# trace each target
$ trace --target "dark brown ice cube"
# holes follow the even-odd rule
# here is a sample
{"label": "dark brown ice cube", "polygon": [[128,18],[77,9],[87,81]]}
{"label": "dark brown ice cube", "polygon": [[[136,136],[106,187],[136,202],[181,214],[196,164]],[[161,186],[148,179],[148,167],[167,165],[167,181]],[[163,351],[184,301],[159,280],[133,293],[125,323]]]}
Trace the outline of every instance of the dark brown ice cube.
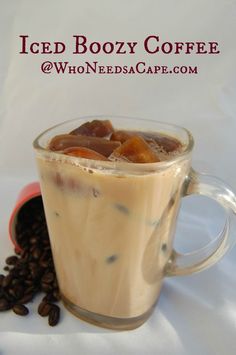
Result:
{"label": "dark brown ice cube", "polygon": [[84,123],[82,125],[70,132],[70,134],[75,135],[80,135],[98,137],[106,137],[114,131],[113,127],[110,121],[108,120],[92,120],[94,121]]}
{"label": "dark brown ice cube", "polygon": [[120,146],[120,142],[112,141],[110,141],[104,138],[96,137],[91,137],[79,135],[63,134],[62,135],[58,135],[53,138],[52,139],[49,144],[48,148],[53,151],[63,151],[68,148],[73,147],[84,147],[95,151],[101,154],[106,157],[107,157],[112,154],[113,151]]}
{"label": "dark brown ice cube", "polygon": [[170,137],[166,135],[158,133],[152,133],[140,132],[140,134],[145,140],[147,142],[151,144],[155,143],[160,147],[166,152],[168,153],[173,152],[179,150],[182,146],[182,144],[180,142],[180,141],[173,137]]}
{"label": "dark brown ice cube", "polygon": [[169,153],[177,150],[181,148],[182,144],[176,138],[167,136],[167,135],[159,133],[146,132],[138,131],[131,131],[119,130],[113,132],[109,140],[118,141],[122,143],[123,143],[130,138],[134,136],[138,136],[142,137],[145,141],[153,147],[156,145],[167,153]]}
{"label": "dark brown ice cube", "polygon": [[107,161],[108,159],[103,155],[91,149],[90,149],[83,147],[69,147],[71,148],[67,148],[62,152],[65,154],[71,156],[80,157],[88,159],[98,160]]}
{"label": "dark brown ice cube", "polygon": [[148,144],[142,137],[138,136],[133,136],[124,142],[121,146],[114,150],[112,156],[118,158],[125,158],[127,161],[135,163],[148,163],[159,162],[160,160],[157,154]]}
{"label": "dark brown ice cube", "polygon": [[118,141],[122,143],[123,143],[134,135],[138,135],[136,134],[131,131],[118,130],[114,132],[113,132],[110,138],[110,140],[114,141]]}

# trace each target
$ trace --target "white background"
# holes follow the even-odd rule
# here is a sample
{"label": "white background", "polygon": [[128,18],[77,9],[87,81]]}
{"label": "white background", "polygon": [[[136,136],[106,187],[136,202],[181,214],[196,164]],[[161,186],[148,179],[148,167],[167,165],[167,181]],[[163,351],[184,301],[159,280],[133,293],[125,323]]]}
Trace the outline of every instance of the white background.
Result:
{"label": "white background", "polygon": [[[193,166],[198,169],[216,175],[226,181],[236,190],[235,152],[236,148],[236,48],[235,44],[236,16],[236,0],[162,1],[113,1],[54,1],[0,0],[0,170],[1,174],[0,197],[1,227],[0,251],[2,260],[12,251],[7,234],[8,218],[19,190],[25,183],[37,178],[31,141],[43,130],[57,123],[80,116],[102,114],[134,116],[169,122],[184,126],[192,132],[195,139]],[[0,354],[14,354],[16,350],[21,354],[40,354],[44,353],[59,354],[137,354],[236,354],[236,309],[235,248],[217,265],[201,274],[166,280],[159,303],[153,315],[145,325],[135,331],[118,333],[99,329],[79,321],[64,310],[64,321],[57,328],[49,329],[37,317],[31,316],[28,321],[12,316],[8,313],[0,314]],[[68,60],[73,65],[78,65],[86,60],[91,61],[97,60],[102,64],[125,65],[143,61],[158,65],[198,65],[199,75],[131,75],[127,76],[105,75],[45,75],[39,70],[43,60]],[[183,203],[177,234],[177,247],[190,249],[203,244],[203,238],[211,238],[218,229],[222,221],[220,210],[208,201],[191,198]],[[147,35],[159,35],[162,41],[217,41],[222,52],[218,55],[146,55],[141,44]],[[73,37],[76,33],[86,35],[89,41],[137,41],[140,45],[134,56],[100,55],[71,56]],[[63,41],[69,46],[63,56],[38,55],[20,55],[20,34],[28,34],[33,41]]]}

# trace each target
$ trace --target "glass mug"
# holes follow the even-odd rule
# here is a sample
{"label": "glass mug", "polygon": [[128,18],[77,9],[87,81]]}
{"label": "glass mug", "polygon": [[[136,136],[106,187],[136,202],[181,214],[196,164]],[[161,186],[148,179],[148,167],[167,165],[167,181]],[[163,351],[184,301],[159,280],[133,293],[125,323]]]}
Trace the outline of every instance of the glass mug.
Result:
{"label": "glass mug", "polygon": [[[107,119],[107,117],[95,117],[80,118],[60,124],[49,129],[36,138],[34,145],[39,173],[41,189],[54,261],[62,299],[67,309],[80,318],[97,325],[114,329],[133,329],[145,322],[152,312],[158,299],[165,276],[184,275],[200,271],[216,263],[234,243],[236,231],[236,199],[234,193],[222,182],[217,178],[197,173],[191,168],[191,155],[193,147],[193,138],[189,131],[178,126],[147,120],[119,117],[110,117],[115,129],[125,129],[153,132],[163,132],[180,140],[184,145],[183,152],[166,161],[154,163],[136,164],[124,162],[99,161],[66,155],[56,152],[47,150],[47,144],[54,135],[68,133],[90,119]],[[191,194],[201,194],[216,200],[225,210],[227,215],[224,227],[219,236],[201,249],[189,254],[179,254],[173,248],[173,240],[181,198]]]}

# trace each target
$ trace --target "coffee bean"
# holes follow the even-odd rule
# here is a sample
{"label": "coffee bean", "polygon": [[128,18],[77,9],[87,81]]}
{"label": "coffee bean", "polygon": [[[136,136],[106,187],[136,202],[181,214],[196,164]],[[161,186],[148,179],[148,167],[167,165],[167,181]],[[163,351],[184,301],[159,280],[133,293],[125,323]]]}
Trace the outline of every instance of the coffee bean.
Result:
{"label": "coffee bean", "polygon": [[24,249],[21,254],[21,260],[25,259],[26,261],[28,258],[29,254],[27,249]]}
{"label": "coffee bean", "polygon": [[25,304],[29,302],[33,299],[34,295],[34,293],[28,293],[26,294],[21,298],[18,300],[18,303]]}
{"label": "coffee bean", "polygon": [[14,255],[12,256],[7,257],[5,261],[7,265],[15,265],[18,260],[18,257]]}
{"label": "coffee bean", "polygon": [[54,326],[58,324],[60,316],[60,309],[57,305],[53,305],[49,313],[48,322],[48,323],[50,326]]}
{"label": "coffee bean", "polygon": [[5,288],[9,286],[13,278],[14,277],[10,274],[8,275],[3,279],[2,283],[2,287]]}
{"label": "coffee bean", "polygon": [[38,241],[38,237],[36,236],[32,236],[34,237],[31,237],[29,241],[31,245],[32,244],[36,244]]}
{"label": "coffee bean", "polygon": [[26,289],[25,289],[24,293],[27,294],[34,292],[36,286],[35,285],[31,285],[33,286],[30,286]]}
{"label": "coffee bean", "polygon": [[31,279],[26,279],[28,280],[24,280],[24,282],[26,286],[29,286],[33,285],[33,280]]}
{"label": "coffee bean", "polygon": [[42,215],[39,215],[35,216],[35,217],[38,222],[42,222],[44,218],[43,217]]}
{"label": "coffee bean", "polygon": [[21,304],[15,304],[13,307],[13,312],[17,314],[18,315],[24,316],[28,314],[29,312],[28,308],[25,306]]}
{"label": "coffee bean", "polygon": [[40,278],[42,272],[38,269],[34,269],[30,271],[32,272],[31,273],[32,277],[35,281]]}
{"label": "coffee bean", "polygon": [[9,266],[5,266],[3,269],[5,270],[3,271],[9,271],[10,270]]}
{"label": "coffee bean", "polygon": [[40,266],[43,268],[47,268],[49,265],[49,261],[47,260],[40,260]]}
{"label": "coffee bean", "polygon": [[8,272],[8,275],[5,276],[9,276],[10,275],[12,279],[11,281],[11,283],[14,278],[18,278],[19,270],[16,268],[15,267],[11,268]]}
{"label": "coffee bean", "polygon": [[48,316],[51,309],[53,305],[49,303],[45,302],[41,302],[39,305],[38,309],[38,313],[43,317]]}
{"label": "coffee bean", "polygon": [[15,254],[6,258],[6,263],[5,270],[9,273],[5,276],[0,274],[0,311],[6,310],[12,308],[15,313],[20,315],[24,315],[28,313],[28,309],[24,305],[32,300],[37,293],[41,291],[47,292],[39,307],[39,314],[41,313],[45,316],[49,316],[50,311],[53,309],[48,321],[52,326],[57,324],[59,320],[60,308],[54,308],[53,302],[57,302],[60,298],[59,290],[55,272],[45,217],[43,209],[42,198],[38,197],[28,202],[19,210],[15,227],[17,244],[21,247],[15,249]]}
{"label": "coffee bean", "polygon": [[11,288],[9,289],[7,290],[9,291],[7,291],[10,296],[14,299],[16,299],[15,294],[15,290]]}
{"label": "coffee bean", "polygon": [[1,298],[0,301],[0,311],[5,311],[10,309],[11,308],[10,304],[5,298]]}
{"label": "coffee bean", "polygon": [[38,226],[39,227],[37,222],[35,222],[32,226],[32,230],[35,230],[33,231],[38,230]]}
{"label": "coffee bean", "polygon": [[25,268],[19,271],[19,276],[24,277],[28,275],[29,273],[29,271]]}
{"label": "coffee bean", "polygon": [[44,250],[46,251],[50,251],[51,250],[51,246],[49,245],[44,245]]}
{"label": "coffee bean", "polygon": [[2,285],[2,283],[5,277],[3,274],[0,274],[0,288]]}
{"label": "coffee bean", "polygon": [[49,273],[44,274],[41,280],[43,283],[49,284],[53,282],[54,280],[54,274],[51,272],[47,272]]}
{"label": "coffee bean", "polygon": [[28,267],[31,269],[37,269],[38,265],[36,262],[32,262],[32,261],[28,263]]}
{"label": "coffee bean", "polygon": [[47,302],[51,303],[58,302],[58,299],[52,294],[54,293],[48,293],[47,295],[43,297],[43,302]]}
{"label": "coffee bean", "polygon": [[19,299],[23,297],[25,291],[23,286],[19,284],[17,285],[16,285],[14,289],[15,289],[15,295],[17,299]]}
{"label": "coffee bean", "polygon": [[10,294],[9,296],[8,289],[3,289],[2,287],[2,298],[4,298],[11,303],[11,302],[15,300],[14,299]]}
{"label": "coffee bean", "polygon": [[37,260],[38,259],[39,259],[42,254],[42,253],[41,249],[36,247],[36,248],[33,249],[32,254],[33,258]]}
{"label": "coffee bean", "polygon": [[15,278],[14,278],[11,283],[12,287],[13,286],[20,284],[21,281],[19,279]]}
{"label": "coffee bean", "polygon": [[23,295],[24,294],[23,287],[19,285],[15,286],[14,288],[10,288],[8,291],[9,295],[10,295],[16,299],[16,300],[21,298]]}
{"label": "coffee bean", "polygon": [[29,249],[30,256],[31,258],[33,250],[37,247],[36,245],[32,245]]}
{"label": "coffee bean", "polygon": [[43,282],[42,284],[41,282],[41,290],[46,293],[48,293],[52,291],[53,290],[52,286],[48,284]]}
{"label": "coffee bean", "polygon": [[56,301],[60,301],[61,298],[59,290],[55,290],[53,292],[53,296],[58,300]]}
{"label": "coffee bean", "polygon": [[47,303],[46,301],[43,301],[39,304],[38,309],[38,314],[42,316],[43,316],[44,312],[43,313],[44,308]]}

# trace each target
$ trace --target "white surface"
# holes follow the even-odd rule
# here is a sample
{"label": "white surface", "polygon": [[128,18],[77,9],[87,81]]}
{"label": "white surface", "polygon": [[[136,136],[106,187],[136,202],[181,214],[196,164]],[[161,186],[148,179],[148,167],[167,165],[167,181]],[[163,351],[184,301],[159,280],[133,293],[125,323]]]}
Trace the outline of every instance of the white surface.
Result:
{"label": "white surface", "polygon": [[[125,115],[156,119],[183,125],[191,130],[195,139],[193,166],[218,176],[227,181],[236,191],[235,142],[236,122],[236,71],[235,67],[236,51],[234,36],[236,28],[236,2],[231,0],[187,1],[107,1],[43,1],[38,2],[22,0],[8,2],[0,0],[0,92],[1,96],[0,115],[0,210],[1,222],[0,257],[1,263],[11,252],[12,246],[8,240],[7,229],[8,218],[18,192],[23,185],[37,176],[31,144],[36,135],[53,124],[78,116],[109,113],[115,115]],[[145,325],[136,330],[127,332],[116,332],[100,329],[82,322],[63,310],[63,321],[58,327],[49,328],[41,318],[30,315],[27,321],[7,313],[0,314],[0,355],[23,354],[117,354],[210,355],[221,354],[234,355],[236,351],[236,287],[235,266],[236,250],[232,249],[215,267],[196,275],[166,279],[156,311]],[[132,57],[99,56],[95,59],[107,63],[134,63],[139,60],[145,60],[151,63],[199,65],[200,73],[196,76],[88,76],[46,76],[40,73],[39,66],[44,56],[19,56],[19,34],[29,34],[34,40],[63,40],[68,43],[73,34],[84,34],[92,40],[141,40],[150,34],[159,34],[164,40],[216,40],[220,42],[222,51],[218,56],[185,57],[181,55],[177,58],[170,56],[151,57],[139,52]],[[198,247],[216,233],[222,221],[220,210],[209,202],[192,198],[185,201],[179,221],[176,245],[179,249],[188,250]],[[66,53],[61,59],[76,63],[80,60]],[[87,55],[83,60],[96,60]]]}

